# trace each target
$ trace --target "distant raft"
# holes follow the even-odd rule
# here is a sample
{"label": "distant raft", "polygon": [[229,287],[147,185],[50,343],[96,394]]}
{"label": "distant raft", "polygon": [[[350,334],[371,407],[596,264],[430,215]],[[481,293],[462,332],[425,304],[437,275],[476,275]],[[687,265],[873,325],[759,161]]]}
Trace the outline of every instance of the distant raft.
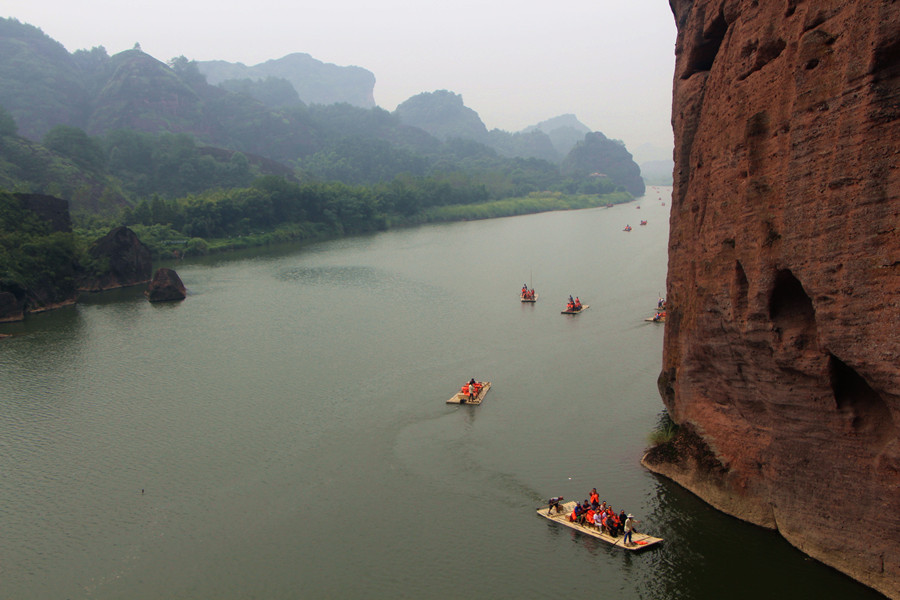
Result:
{"label": "distant raft", "polygon": [[534,303],[537,301],[538,295],[536,291],[532,287],[532,289],[523,288],[523,291],[520,292],[520,298],[521,302],[526,303]]}
{"label": "distant raft", "polygon": [[475,387],[475,393],[474,398],[470,400],[468,397],[468,383],[463,385],[460,391],[447,400],[447,403],[454,404],[471,404],[476,405],[480,404],[491,387],[491,382],[487,381],[488,382],[476,382]]}
{"label": "distant raft", "polygon": [[566,314],[575,315],[580,313],[587,309],[591,305],[584,304],[579,308],[568,309],[561,311],[561,314]]}
{"label": "distant raft", "polygon": [[633,532],[632,537],[633,544],[627,546],[622,543],[624,536],[613,537],[592,527],[588,527],[569,521],[569,515],[573,512],[576,502],[573,501],[560,505],[562,511],[548,514],[548,508],[544,507],[537,510],[538,515],[549,520],[605,542],[628,551],[640,551],[660,543],[664,540],[638,532]]}

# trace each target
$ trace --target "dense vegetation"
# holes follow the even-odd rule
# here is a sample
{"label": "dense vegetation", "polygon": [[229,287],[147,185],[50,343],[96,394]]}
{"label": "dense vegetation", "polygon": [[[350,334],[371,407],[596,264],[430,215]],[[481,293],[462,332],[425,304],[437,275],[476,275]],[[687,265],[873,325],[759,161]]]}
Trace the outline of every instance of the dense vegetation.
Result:
{"label": "dense vegetation", "polygon": [[[463,105],[461,96],[446,91],[414,96],[394,112],[348,104],[305,104],[285,67],[302,64],[319,70],[307,55],[292,55],[263,77],[239,69],[217,87],[209,84],[196,63],[180,56],[165,64],[135,48],[110,57],[102,47],[70,53],[35,27],[0,18],[0,291],[44,290],[31,304],[47,304],[73,291],[79,272],[103,270],[88,257],[86,247],[118,225],[131,227],[156,256],[203,254],[221,249],[359,233],[424,222],[484,218],[603,205],[629,199],[633,161],[623,146],[602,136],[586,140],[563,162],[551,136],[539,129],[514,134],[486,129],[476,113]],[[75,232],[49,230],[10,193],[3,191],[53,195],[68,201]]]}
{"label": "dense vegetation", "polygon": [[533,192],[521,197],[493,197],[485,184],[463,178],[404,177],[388,183],[369,186],[334,183],[296,183],[274,175],[256,178],[250,186],[213,190],[172,200],[157,196],[125,209],[117,219],[92,217],[77,219],[77,232],[84,243],[101,235],[118,223],[132,227],[157,256],[201,254],[225,248],[229,249],[273,243],[384,230],[389,227],[436,221],[490,218],[545,211],[592,207],[630,200],[630,194],[614,191],[610,183],[602,195],[593,190],[589,193]]}
{"label": "dense vegetation", "polygon": [[53,231],[49,222],[24,206],[22,201],[7,192],[0,190],[0,292],[10,292],[19,296],[30,297],[31,305],[47,305],[70,297],[75,290],[79,252],[75,237],[71,232]]}

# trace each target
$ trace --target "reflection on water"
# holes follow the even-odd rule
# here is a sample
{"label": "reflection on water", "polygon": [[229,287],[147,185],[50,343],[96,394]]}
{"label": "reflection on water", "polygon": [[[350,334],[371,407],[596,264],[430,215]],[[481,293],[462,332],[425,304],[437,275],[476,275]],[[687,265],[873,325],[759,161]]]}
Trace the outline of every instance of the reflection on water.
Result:
{"label": "reflection on water", "polygon": [[[665,281],[666,208],[645,198],[640,211],[650,224],[626,235],[620,229],[634,213],[630,206],[425,227],[300,247],[251,251],[174,265],[190,294],[184,302],[151,306],[138,288],[84,297],[78,306],[31,317],[25,323],[0,325],[15,337],[0,341],[0,527],[0,577],[4,598],[338,597],[493,598],[556,598],[564,594],[633,599],[757,598],[790,593],[793,597],[878,597],[844,577],[802,556],[775,535],[717,513],[683,490],[641,469],[639,460],[662,407],[656,389],[663,329],[642,319],[652,312]],[[661,547],[632,554],[538,518],[533,510],[553,494],[582,499],[593,486],[615,506],[637,514],[647,532],[666,538]],[[448,405],[445,400],[470,377],[492,380],[492,389],[481,406]],[[574,319],[559,313],[570,292],[592,306]],[[524,280],[538,289],[538,303],[523,306],[517,295]]]}

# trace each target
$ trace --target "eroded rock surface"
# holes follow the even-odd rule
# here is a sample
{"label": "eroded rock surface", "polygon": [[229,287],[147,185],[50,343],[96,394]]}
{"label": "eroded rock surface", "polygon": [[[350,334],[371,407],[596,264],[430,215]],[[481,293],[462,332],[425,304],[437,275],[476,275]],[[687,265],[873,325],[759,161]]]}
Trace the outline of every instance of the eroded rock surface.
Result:
{"label": "eroded rock surface", "polygon": [[99,291],[136,285],[149,282],[152,274],[152,258],[150,250],[145,246],[131,229],[121,226],[112,230],[105,236],[94,243],[88,250],[90,257],[99,263],[98,272],[86,275],[79,284],[80,289],[87,291]]}
{"label": "eroded rock surface", "polygon": [[185,299],[186,295],[186,290],[180,278],[174,270],[163,267],[156,270],[146,292],[149,301],[154,302],[180,301]]}
{"label": "eroded rock surface", "polygon": [[900,230],[900,2],[885,0],[669,0],[678,26],[672,119],[676,142],[667,290],[669,305],[660,389],[671,417],[683,426],[693,451],[669,461],[663,456],[648,466],[677,480],[724,511],[777,530],[796,547],[892,597],[900,596]]}

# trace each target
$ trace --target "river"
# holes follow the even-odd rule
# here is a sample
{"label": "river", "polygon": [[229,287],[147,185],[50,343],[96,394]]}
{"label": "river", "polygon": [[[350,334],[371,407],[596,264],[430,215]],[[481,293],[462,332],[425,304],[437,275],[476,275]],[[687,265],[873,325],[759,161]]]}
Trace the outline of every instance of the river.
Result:
{"label": "river", "polygon": [[[419,227],[315,244],[221,256],[174,265],[190,293],[184,302],[151,306],[137,288],[89,296],[77,305],[1,326],[0,372],[0,597],[13,599],[308,598],[557,598],[562,596],[635,599],[881,597],[790,547],[779,536],[718,513],[684,490],[644,470],[638,463],[662,408],[655,381],[661,366],[662,325],[645,322],[665,287],[669,188],[649,188],[646,198],[616,207]],[[593,486],[616,508],[635,513],[644,531],[665,538],[662,546],[631,554],[538,518],[534,510],[554,494],[582,500]],[[471,376],[494,384],[481,406],[448,405],[445,400]],[[575,317],[560,314],[569,293],[591,306]],[[540,297],[534,306],[518,302],[521,284],[533,284]]]}

